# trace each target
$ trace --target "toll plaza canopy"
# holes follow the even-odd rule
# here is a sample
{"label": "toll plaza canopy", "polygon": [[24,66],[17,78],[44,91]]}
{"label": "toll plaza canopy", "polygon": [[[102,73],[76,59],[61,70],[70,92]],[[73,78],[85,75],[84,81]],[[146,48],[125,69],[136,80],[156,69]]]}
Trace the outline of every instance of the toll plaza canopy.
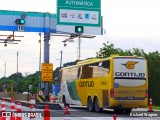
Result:
{"label": "toll plaza canopy", "polygon": [[[29,32],[46,32],[55,33],[56,31],[56,14],[52,14],[47,12],[47,13],[36,12],[32,12],[16,11],[0,10],[0,31],[12,31]],[[20,19],[20,23],[19,21]]]}

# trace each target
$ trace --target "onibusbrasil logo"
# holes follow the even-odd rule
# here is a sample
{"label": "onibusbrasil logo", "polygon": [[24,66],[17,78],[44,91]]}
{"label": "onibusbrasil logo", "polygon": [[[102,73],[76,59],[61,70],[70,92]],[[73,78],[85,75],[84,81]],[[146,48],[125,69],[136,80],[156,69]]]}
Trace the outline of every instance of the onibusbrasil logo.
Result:
{"label": "onibusbrasil logo", "polygon": [[134,69],[135,68],[135,64],[139,63],[134,61],[129,61],[127,62],[125,63],[127,64],[121,64],[125,66],[126,66],[127,69]]}

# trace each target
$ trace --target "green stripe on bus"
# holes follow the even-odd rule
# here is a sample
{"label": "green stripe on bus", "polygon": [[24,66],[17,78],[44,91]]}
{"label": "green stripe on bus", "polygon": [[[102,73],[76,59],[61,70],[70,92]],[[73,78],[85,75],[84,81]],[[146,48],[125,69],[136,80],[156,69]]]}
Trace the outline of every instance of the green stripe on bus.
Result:
{"label": "green stripe on bus", "polygon": [[67,84],[68,90],[70,95],[73,100],[78,100],[79,101],[80,100],[78,94],[76,87],[75,81],[68,82],[67,80]]}

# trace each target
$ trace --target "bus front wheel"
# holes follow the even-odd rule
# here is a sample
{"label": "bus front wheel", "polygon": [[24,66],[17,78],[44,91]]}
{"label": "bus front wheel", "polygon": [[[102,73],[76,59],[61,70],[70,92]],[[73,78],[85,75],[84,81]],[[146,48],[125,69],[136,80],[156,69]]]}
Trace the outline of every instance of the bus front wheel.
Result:
{"label": "bus front wheel", "polygon": [[69,108],[69,104],[66,103],[66,101],[65,96],[63,96],[63,101],[64,107],[68,106]]}
{"label": "bus front wheel", "polygon": [[90,96],[87,101],[87,105],[88,111],[93,112],[94,111],[92,99]]}

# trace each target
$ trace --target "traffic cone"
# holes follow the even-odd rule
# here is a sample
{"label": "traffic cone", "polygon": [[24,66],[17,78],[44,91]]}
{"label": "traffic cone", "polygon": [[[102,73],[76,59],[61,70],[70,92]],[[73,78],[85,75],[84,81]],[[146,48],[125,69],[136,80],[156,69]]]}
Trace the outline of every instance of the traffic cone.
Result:
{"label": "traffic cone", "polygon": [[14,98],[11,98],[11,115],[10,120],[15,120],[14,111],[15,113],[15,103]]}
{"label": "traffic cone", "polygon": [[34,105],[32,104],[30,104],[30,108],[31,112],[30,115],[30,119],[36,118],[35,117],[35,112]]}
{"label": "traffic cone", "polygon": [[148,112],[154,112],[152,108],[152,98],[150,98],[149,103],[149,108]]}
{"label": "traffic cone", "polygon": [[6,120],[6,112],[5,114],[6,111],[5,106],[5,102],[3,98],[2,97],[1,104],[1,114],[0,112],[1,116],[1,120]]}
{"label": "traffic cone", "polygon": [[18,101],[17,105],[16,109],[17,107],[17,113],[16,120],[22,120],[21,115],[20,116],[19,113],[21,114],[21,110],[22,112],[21,107],[21,103],[22,102]]}
{"label": "traffic cone", "polygon": [[69,107],[67,106],[66,105],[66,109],[64,113],[65,114],[70,114],[69,110],[68,112]]}
{"label": "traffic cone", "polygon": [[46,106],[45,104],[44,115],[44,120],[50,120],[50,111],[47,104]]}
{"label": "traffic cone", "polygon": [[115,113],[113,116],[113,120],[116,120],[117,116]]}

